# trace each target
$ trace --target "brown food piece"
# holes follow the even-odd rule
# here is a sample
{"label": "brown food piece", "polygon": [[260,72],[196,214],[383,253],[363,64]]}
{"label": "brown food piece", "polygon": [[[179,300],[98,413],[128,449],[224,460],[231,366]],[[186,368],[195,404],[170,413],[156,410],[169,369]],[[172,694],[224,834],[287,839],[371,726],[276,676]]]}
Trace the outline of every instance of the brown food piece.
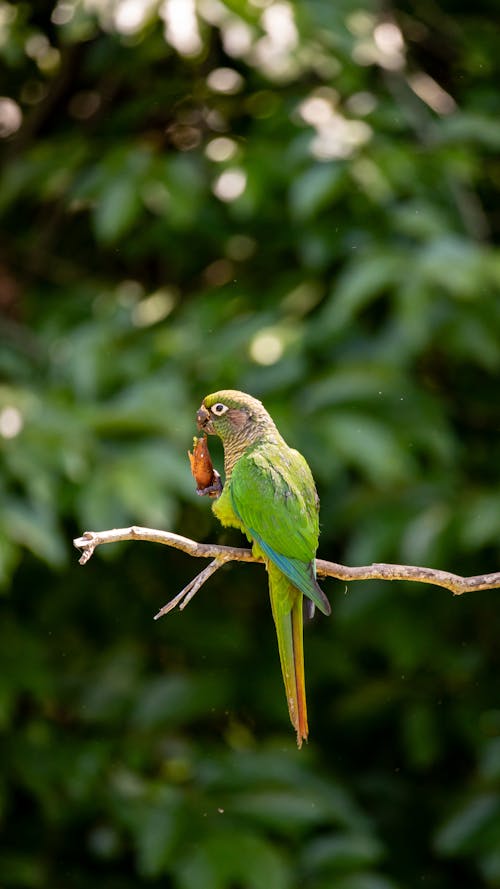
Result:
{"label": "brown food piece", "polygon": [[216,484],[217,478],[213,466],[208,448],[207,437],[203,436],[199,438],[193,437],[193,453],[188,451],[192,474],[196,482],[198,490],[202,490]]}

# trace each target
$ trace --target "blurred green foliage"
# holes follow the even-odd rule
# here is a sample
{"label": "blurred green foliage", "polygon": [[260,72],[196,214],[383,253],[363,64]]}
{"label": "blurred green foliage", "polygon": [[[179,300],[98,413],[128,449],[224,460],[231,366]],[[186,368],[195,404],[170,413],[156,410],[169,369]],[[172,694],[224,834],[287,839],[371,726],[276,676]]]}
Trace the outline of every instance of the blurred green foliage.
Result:
{"label": "blurred green foliage", "polygon": [[379,5],[369,0],[168,0],[69,0],[11,3],[0,0],[1,93],[0,390],[0,578],[5,594],[0,603],[0,886],[23,889],[158,886],[180,889],[379,889],[500,887],[500,624],[495,590],[454,601],[445,591],[407,584],[325,582],[333,604],[332,620],[317,619],[305,631],[311,741],[299,754],[288,722],[263,571],[255,566],[233,565],[215,576],[186,611],[154,624],[150,616],[200,568],[184,555],[143,543],[103,548],[86,568],[78,568],[70,539],[85,530],[142,523],[206,540],[240,541],[220,528],[194,493],[186,456],[202,396],[220,387],[237,387],[262,397],[286,438],[308,456],[322,500],[321,557],[362,564],[372,560],[427,564],[470,575],[499,568],[500,183],[498,97],[500,62],[494,3],[399,2]]}

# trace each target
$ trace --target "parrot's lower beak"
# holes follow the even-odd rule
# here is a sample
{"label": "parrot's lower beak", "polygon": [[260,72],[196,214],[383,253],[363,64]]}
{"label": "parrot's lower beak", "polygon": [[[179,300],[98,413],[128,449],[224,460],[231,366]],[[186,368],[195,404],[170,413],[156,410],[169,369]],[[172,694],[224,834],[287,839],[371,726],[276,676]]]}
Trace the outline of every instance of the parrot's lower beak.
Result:
{"label": "parrot's lower beak", "polygon": [[202,404],[197,412],[196,416],[197,422],[197,426],[200,431],[203,430],[209,432],[209,433],[213,431],[211,427],[211,415],[207,408]]}

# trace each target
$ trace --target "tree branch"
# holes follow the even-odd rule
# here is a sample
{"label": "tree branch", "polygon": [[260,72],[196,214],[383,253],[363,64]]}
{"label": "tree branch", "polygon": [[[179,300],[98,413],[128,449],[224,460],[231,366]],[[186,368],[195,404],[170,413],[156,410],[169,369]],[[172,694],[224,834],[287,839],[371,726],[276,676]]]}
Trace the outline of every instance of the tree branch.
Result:
{"label": "tree branch", "polygon": [[[212,562],[155,615],[155,620],[178,606],[183,609],[209,577],[228,561],[262,562],[253,556],[250,549],[201,543],[171,532],[135,526],[127,528],[109,530],[100,532],[87,532],[81,537],[74,539],[74,546],[83,551],[78,563],[83,565],[88,562],[97,546],[125,540],[139,540],[160,543],[180,550],[194,557],[211,558]],[[316,564],[318,576],[334,578],[345,581],[376,579],[391,580],[405,580],[432,584],[448,589],[456,596],[468,592],[500,587],[500,572],[465,577],[441,570],[423,567],[382,563],[374,563],[368,566],[351,567],[317,558]]]}

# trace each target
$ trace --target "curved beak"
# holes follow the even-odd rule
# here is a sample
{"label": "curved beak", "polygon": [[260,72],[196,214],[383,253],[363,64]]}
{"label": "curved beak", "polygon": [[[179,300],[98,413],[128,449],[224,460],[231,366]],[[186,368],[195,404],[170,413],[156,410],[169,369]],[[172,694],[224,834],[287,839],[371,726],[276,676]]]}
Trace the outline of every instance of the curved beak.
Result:
{"label": "curved beak", "polygon": [[197,412],[196,417],[198,430],[203,430],[210,431],[209,425],[211,419],[211,415],[207,408],[202,404]]}

